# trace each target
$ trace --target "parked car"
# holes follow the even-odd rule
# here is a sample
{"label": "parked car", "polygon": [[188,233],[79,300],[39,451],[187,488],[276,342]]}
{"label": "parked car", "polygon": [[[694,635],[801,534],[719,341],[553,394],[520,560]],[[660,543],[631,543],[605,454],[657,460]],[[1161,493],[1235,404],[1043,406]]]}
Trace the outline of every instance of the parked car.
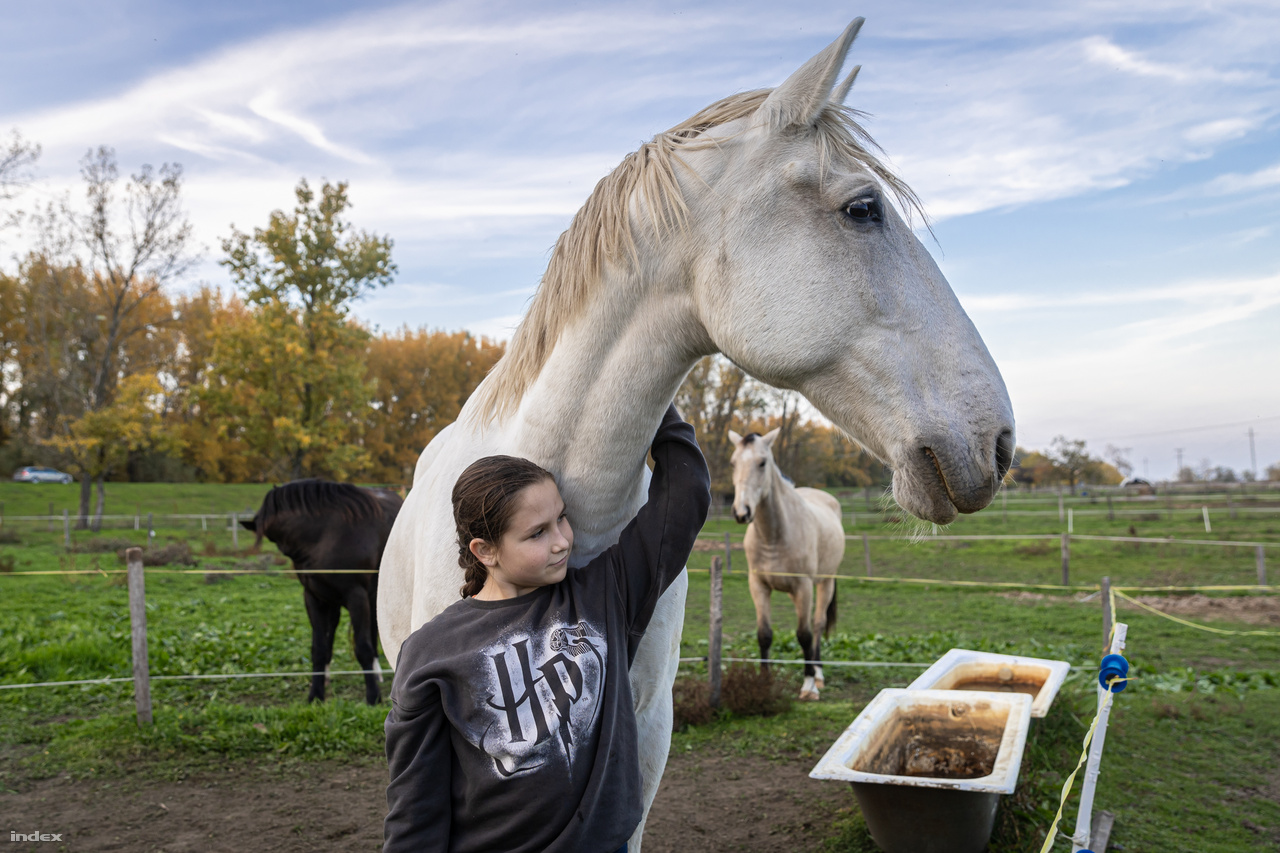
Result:
{"label": "parked car", "polygon": [[12,479],[17,482],[40,483],[53,483],[70,484],[74,479],[70,474],[48,467],[28,466],[19,469],[14,473]]}

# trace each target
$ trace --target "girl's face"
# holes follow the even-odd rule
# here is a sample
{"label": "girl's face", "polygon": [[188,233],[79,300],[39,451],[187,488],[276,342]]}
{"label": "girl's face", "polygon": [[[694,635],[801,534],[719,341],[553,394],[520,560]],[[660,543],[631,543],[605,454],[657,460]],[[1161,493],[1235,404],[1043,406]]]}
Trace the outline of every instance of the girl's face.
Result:
{"label": "girl's face", "polygon": [[547,479],[526,487],[515,498],[515,508],[505,532],[496,545],[479,538],[471,540],[470,550],[488,568],[488,579],[476,599],[495,600],[513,598],[560,581],[565,577],[573,541],[573,533],[565,513],[565,506],[554,480]]}

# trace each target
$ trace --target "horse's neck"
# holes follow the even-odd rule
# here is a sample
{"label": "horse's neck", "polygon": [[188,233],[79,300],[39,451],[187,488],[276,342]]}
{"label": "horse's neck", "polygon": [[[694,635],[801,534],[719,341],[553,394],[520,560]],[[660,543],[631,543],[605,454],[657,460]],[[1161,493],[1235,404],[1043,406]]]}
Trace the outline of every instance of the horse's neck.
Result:
{"label": "horse's neck", "polygon": [[753,514],[753,525],[760,541],[766,544],[775,544],[784,541],[790,531],[794,530],[798,513],[803,510],[803,500],[793,486],[785,480],[777,466],[771,463],[769,467],[770,488],[768,493],[758,504]]}
{"label": "horse's neck", "polygon": [[701,352],[683,300],[656,287],[637,286],[634,282],[607,282],[590,308],[562,334],[539,376],[525,394],[509,434],[514,451],[538,462],[556,473],[575,534],[573,565],[580,565],[616,541],[621,530],[645,501],[646,453],[663,414],[683,378]]}

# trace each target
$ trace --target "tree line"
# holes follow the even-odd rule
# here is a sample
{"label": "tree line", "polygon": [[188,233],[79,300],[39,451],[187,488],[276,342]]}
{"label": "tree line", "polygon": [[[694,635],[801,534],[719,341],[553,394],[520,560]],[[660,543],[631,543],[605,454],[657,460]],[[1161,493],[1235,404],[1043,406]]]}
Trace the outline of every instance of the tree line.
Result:
{"label": "tree line", "polygon": [[[503,344],[466,333],[411,328],[376,333],[350,314],[359,298],[394,281],[391,238],[353,229],[345,214],[350,206],[346,183],[297,184],[293,210],[272,212],[265,226],[222,239],[220,260],[234,287],[229,291],[207,285],[179,290],[197,257],[190,224],[181,203],[182,171],[178,165],[146,166],[122,180],[113,150],[91,150],[81,163],[86,203],[61,202],[27,213],[5,209],[0,234],[26,228],[26,252],[0,278],[0,462],[5,470],[32,463],[62,467],[80,479],[80,525],[96,526],[104,509],[106,479],[282,482],[308,476],[408,484],[419,451],[448,423],[503,351]],[[0,200],[12,201],[40,150],[16,136],[0,154]]]}

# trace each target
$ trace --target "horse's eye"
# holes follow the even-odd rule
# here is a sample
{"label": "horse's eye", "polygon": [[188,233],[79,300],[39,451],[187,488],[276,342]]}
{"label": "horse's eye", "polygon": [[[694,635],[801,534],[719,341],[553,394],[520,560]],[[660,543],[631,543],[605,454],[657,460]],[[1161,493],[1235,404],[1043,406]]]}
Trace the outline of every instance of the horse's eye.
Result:
{"label": "horse's eye", "polygon": [[874,196],[865,196],[850,201],[844,208],[844,214],[855,221],[870,222],[878,222],[882,220],[882,209],[880,200]]}
{"label": "horse's eye", "polygon": [[766,460],[761,460],[758,465],[758,467],[762,469],[766,467]]}

